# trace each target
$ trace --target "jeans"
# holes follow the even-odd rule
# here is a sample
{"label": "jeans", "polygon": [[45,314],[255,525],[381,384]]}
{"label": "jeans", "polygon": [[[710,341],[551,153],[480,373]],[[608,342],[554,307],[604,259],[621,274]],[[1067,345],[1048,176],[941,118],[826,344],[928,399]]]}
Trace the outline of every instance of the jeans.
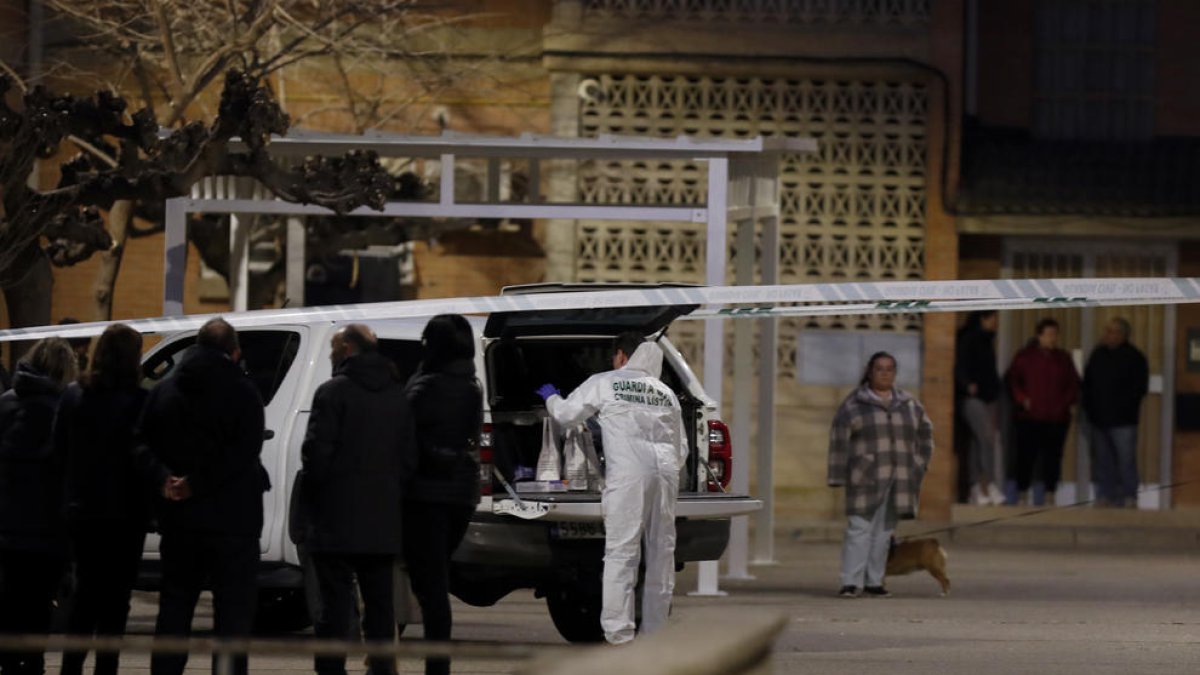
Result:
{"label": "jeans", "polygon": [[844,540],[841,564],[841,586],[876,587],[883,585],[891,537],[898,523],[890,488],[871,518],[854,515],[849,516]]}
{"label": "jeans", "polygon": [[1136,505],[1139,481],[1137,461],[1137,425],[1130,425],[1110,428],[1091,428],[1091,451],[1094,479],[1098,486],[1098,498],[1120,507],[1130,501]]}
{"label": "jeans", "polygon": [[[71,538],[75,565],[76,588],[67,626],[71,634],[89,637],[93,635],[110,636],[123,636],[130,607],[131,593],[137,578],[145,536],[144,527],[119,521],[115,522],[79,522],[72,526]],[[95,660],[95,675],[117,675],[119,662],[119,652],[97,652]],[[81,675],[87,652],[64,652],[61,671],[63,675]]]}
{"label": "jeans", "polygon": [[968,468],[971,485],[977,485],[982,480],[992,481],[996,480],[995,461],[996,439],[995,431],[996,409],[995,403],[988,403],[976,397],[967,397],[961,400],[959,412],[970,431],[971,437],[969,452]]}
{"label": "jeans", "polygon": [[[475,507],[468,505],[448,505],[409,501],[404,503],[403,518],[404,556],[413,591],[421,607],[425,640],[449,641],[452,634],[452,617],[449,596],[449,568],[450,558],[464,536]],[[438,675],[450,672],[450,661],[446,658],[429,657],[426,661],[425,672],[429,675]]]}

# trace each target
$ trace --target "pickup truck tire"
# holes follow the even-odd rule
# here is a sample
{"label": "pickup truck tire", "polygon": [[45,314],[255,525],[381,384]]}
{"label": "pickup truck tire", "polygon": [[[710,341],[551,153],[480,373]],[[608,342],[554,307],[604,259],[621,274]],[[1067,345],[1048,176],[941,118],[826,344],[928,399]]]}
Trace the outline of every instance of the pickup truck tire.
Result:
{"label": "pickup truck tire", "polygon": [[588,588],[578,584],[558,584],[548,590],[545,597],[551,618],[560,635],[570,643],[595,643],[604,641],[604,634],[600,624],[600,616],[602,600],[599,587]]}

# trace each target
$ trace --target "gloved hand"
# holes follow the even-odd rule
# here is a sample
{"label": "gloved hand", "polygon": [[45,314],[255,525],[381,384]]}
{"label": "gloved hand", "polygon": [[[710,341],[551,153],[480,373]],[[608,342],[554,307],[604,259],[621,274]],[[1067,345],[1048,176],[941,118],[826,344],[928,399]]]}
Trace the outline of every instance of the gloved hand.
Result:
{"label": "gloved hand", "polygon": [[561,395],[559,390],[555,385],[547,383],[538,388],[536,392],[544,401],[554,395]]}

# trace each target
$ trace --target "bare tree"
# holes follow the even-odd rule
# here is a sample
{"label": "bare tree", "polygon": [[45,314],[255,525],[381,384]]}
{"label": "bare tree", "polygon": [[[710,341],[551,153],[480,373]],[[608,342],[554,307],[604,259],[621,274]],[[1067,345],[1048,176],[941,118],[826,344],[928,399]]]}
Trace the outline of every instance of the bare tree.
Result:
{"label": "bare tree", "polygon": [[[54,95],[39,86],[25,91],[19,107],[8,105],[15,80],[11,75],[0,75],[0,257],[0,283],[41,297],[19,297],[9,306],[12,325],[22,325],[36,307],[49,308],[49,284],[31,286],[25,280],[48,269],[47,263],[71,265],[99,251],[111,251],[122,243],[106,231],[99,209],[109,209],[109,220],[128,222],[132,203],[160,203],[167,198],[183,195],[201,178],[212,175],[253,176],[281,199],[322,205],[340,214],[364,205],[381,209],[394,183],[373,152],[352,152],[338,158],[314,157],[293,168],[274,162],[268,151],[270,136],[287,133],[289,119],[263,84],[240,71],[230,69],[225,76],[217,114],[211,123],[190,122],[162,139],[153,111],[145,108],[129,116],[124,98],[106,90],[87,98]],[[59,184],[52,190],[38,191],[25,184],[36,159],[51,157],[68,137],[86,150],[61,166]]]}
{"label": "bare tree", "polygon": [[[335,103],[320,112],[336,112],[348,119],[351,130],[357,131],[396,120],[399,111],[424,95],[412,94],[395,101],[385,96],[381,77],[362,77],[368,63],[409,64],[413,92],[435,92],[462,77],[438,54],[444,46],[434,37],[471,15],[451,1],[391,0],[155,0],[46,0],[48,7],[80,37],[77,46],[60,56],[88,78],[96,75],[78,67],[88,54],[99,53],[118,68],[108,75],[119,89],[139,98],[145,108],[157,111],[165,127],[176,127],[194,119],[211,120],[219,113],[211,108],[211,91],[227,68],[234,67],[250,82],[273,82],[276,89],[283,86],[282,70],[303,63],[322,62],[337,74]],[[161,229],[161,205],[144,200],[132,204],[114,203],[106,225],[114,244],[103,254],[103,262],[95,284],[96,314],[103,319],[111,315],[111,298],[127,237],[148,235]],[[190,238],[221,236],[221,229],[210,225],[190,229]],[[135,228],[134,214],[152,221],[150,229]],[[200,250],[208,252],[220,249],[211,242],[196,241]],[[478,64],[465,72],[478,71]]]}

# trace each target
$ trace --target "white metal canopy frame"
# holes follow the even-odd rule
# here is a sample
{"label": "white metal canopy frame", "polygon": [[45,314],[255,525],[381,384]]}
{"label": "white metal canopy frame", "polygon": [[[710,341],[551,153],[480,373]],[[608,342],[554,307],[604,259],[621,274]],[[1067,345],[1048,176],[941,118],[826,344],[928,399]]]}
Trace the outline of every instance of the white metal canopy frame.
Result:
{"label": "white metal canopy frame", "polygon": [[[728,222],[737,223],[737,250],[750,253],[735,256],[736,283],[753,284],[756,222],[762,225],[762,284],[779,282],[780,154],[817,151],[817,142],[811,138],[704,139],[682,136],[671,139],[604,135],[592,139],[523,134],[513,138],[444,133],[438,137],[394,135],[374,131],[360,136],[295,131],[272,141],[268,150],[277,157],[301,157],[360,149],[372,150],[385,158],[421,158],[440,162],[439,198],[437,202],[393,201],[378,211],[362,207],[349,215],[369,217],[584,219],[706,223],[706,283],[716,287],[726,283]],[[247,310],[248,229],[239,214],[270,214],[288,217],[287,272],[288,298],[302,299],[304,267],[302,215],[331,215],[327,208],[284,202],[251,185],[248,191],[229,179],[215,178],[198,184],[190,197],[167,200],[164,316],[182,315],[186,261],[186,225],[189,213],[231,213],[231,298],[234,311]],[[707,203],[681,205],[607,204],[550,201],[541,192],[542,163],[567,161],[678,160],[704,162],[707,167]],[[765,505],[756,517],[758,559],[773,561],[773,463],[777,320],[764,316],[759,337],[762,362],[759,374],[758,487]],[[713,318],[705,326],[703,385],[719,406],[724,355],[722,321]],[[486,198],[475,203],[456,200],[456,161],[484,161]],[[753,332],[749,322],[739,322],[734,336],[735,386],[749,390],[753,376]],[[728,576],[747,578],[748,517],[734,518],[728,555]],[[501,178],[505,162],[528,162],[529,193],[524,202],[502,201]],[[743,449],[750,447],[750,396],[740,396],[733,401],[733,444]],[[698,594],[719,595],[716,562],[701,564]],[[749,471],[734,469],[731,488],[738,493],[749,493]]]}

